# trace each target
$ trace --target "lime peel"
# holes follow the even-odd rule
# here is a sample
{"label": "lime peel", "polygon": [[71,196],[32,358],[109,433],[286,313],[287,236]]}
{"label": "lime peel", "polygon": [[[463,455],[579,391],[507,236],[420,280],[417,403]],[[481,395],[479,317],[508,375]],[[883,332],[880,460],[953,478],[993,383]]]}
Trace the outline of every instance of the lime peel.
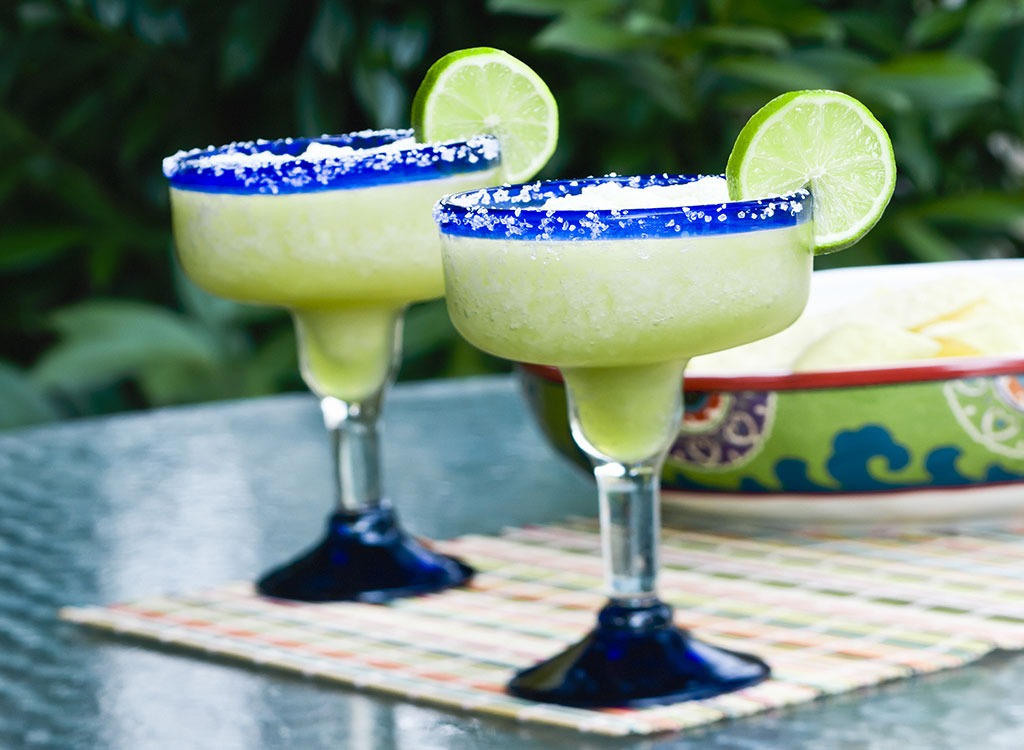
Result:
{"label": "lime peel", "polygon": [[783,195],[805,187],[809,188],[814,200],[814,238],[816,254],[830,253],[849,247],[863,237],[880,219],[895,189],[896,168],[891,141],[883,126],[860,101],[842,92],[827,90],[805,90],[785,93],[771,100],[753,115],[740,132],[728,161],[726,171],[730,197],[736,201]]}

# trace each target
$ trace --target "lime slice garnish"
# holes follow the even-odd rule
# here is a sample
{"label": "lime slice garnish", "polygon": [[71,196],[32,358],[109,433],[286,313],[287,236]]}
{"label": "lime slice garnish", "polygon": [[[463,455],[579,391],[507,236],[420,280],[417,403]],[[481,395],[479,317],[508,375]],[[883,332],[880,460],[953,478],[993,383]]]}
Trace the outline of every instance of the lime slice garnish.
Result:
{"label": "lime slice garnish", "polygon": [[522,182],[530,179],[546,164],[555,150],[558,134],[558,113],[555,99],[542,79],[527,65],[504,51],[486,47],[478,47],[451,52],[434,63],[427,72],[413,100],[411,119],[418,140],[431,142],[455,140],[486,134],[495,136],[500,144],[503,175],[508,182]]}
{"label": "lime slice garnish", "polygon": [[863,104],[847,94],[826,90],[792,91],[776,97],[754,114],[740,132],[727,163],[726,174],[731,199],[746,200],[783,195],[805,187],[810,188],[814,201],[813,211],[815,254],[830,253],[849,247],[866,234],[880,218],[892,195],[895,186],[896,168],[891,142],[884,128]]}

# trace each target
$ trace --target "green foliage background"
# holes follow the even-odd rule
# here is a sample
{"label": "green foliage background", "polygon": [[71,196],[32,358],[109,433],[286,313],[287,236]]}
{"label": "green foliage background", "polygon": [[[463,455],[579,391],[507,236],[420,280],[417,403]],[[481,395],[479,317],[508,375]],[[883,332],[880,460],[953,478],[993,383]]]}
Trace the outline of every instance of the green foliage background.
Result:
{"label": "green foliage background", "polygon": [[[534,67],[550,85],[560,104],[562,135],[558,151],[542,177],[686,171],[721,172],[736,134],[752,111],[781,91],[803,88],[839,88],[867,102],[893,136],[900,175],[895,198],[879,226],[852,251],[824,258],[821,265],[922,261],[1019,255],[1024,235],[1024,0],[892,0],[853,2],[790,0],[226,0],[11,0],[0,12],[0,427],[112,411],[300,389],[290,322],[282,312],[216,300],[187,283],[174,264],[161,159],[179,149],[231,141],[407,125],[410,100],[428,65],[451,49],[482,45],[502,47]],[[403,378],[434,377],[504,368],[459,340],[438,301],[413,307],[408,318]]]}

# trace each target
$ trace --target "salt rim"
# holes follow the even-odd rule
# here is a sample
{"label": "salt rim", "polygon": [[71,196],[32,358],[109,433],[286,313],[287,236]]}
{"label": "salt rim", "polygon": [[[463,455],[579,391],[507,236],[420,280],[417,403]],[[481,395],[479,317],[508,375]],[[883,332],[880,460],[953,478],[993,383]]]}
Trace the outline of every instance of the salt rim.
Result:
{"label": "salt rim", "polygon": [[242,194],[285,194],[337,189],[351,189],[398,182],[436,179],[455,174],[474,172],[496,167],[501,159],[498,140],[490,136],[478,136],[467,140],[425,144],[416,142],[410,129],[396,130],[366,130],[337,135],[324,135],[317,138],[292,138],[236,142],[217,147],[198,148],[179,152],[163,160],[163,172],[173,188],[204,192]]}
{"label": "salt rim", "polygon": [[579,210],[588,211],[606,209],[644,209],[670,207],[675,208],[685,205],[711,205],[729,201],[727,182],[722,176],[700,176],[693,181],[668,184],[656,184],[643,187],[634,187],[622,181],[607,180],[584,186],[580,191],[561,194],[547,198],[542,207],[546,210]]}
{"label": "salt rim", "polygon": [[[492,187],[447,196],[435,205],[433,216],[442,234],[477,238],[545,241],[561,240],[640,239],[719,235],[788,227],[811,221],[813,200],[809,191],[802,189],[787,195],[744,201],[725,201],[699,205],[614,208],[558,209],[557,198],[581,194],[583,190],[611,182],[636,190],[655,187],[683,185],[719,175],[656,175],[622,176],[612,175],[574,180],[544,181],[521,185]],[[544,204],[550,200],[556,208],[547,208]]]}

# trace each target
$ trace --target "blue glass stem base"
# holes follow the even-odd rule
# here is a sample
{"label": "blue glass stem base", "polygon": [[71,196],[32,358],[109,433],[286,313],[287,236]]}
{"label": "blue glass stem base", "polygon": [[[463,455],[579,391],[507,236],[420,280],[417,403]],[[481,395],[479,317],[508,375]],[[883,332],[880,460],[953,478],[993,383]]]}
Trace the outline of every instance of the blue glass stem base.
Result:
{"label": "blue glass stem base", "polygon": [[392,508],[387,505],[356,512],[338,511],[329,518],[326,535],[319,544],[295,560],[266,574],[256,583],[259,594],[276,598],[306,601],[353,601],[381,603],[392,599],[435,592],[465,583],[474,575],[473,569],[456,559],[435,552],[402,530]]}
{"label": "blue glass stem base", "polygon": [[672,609],[662,602],[643,607],[628,607],[610,603],[599,612],[598,625],[585,638],[558,655],[517,674],[507,686],[511,694],[532,700],[578,707],[640,707],[707,698],[757,684],[770,675],[770,668],[757,657],[714,647],[697,640],[672,623]]}

